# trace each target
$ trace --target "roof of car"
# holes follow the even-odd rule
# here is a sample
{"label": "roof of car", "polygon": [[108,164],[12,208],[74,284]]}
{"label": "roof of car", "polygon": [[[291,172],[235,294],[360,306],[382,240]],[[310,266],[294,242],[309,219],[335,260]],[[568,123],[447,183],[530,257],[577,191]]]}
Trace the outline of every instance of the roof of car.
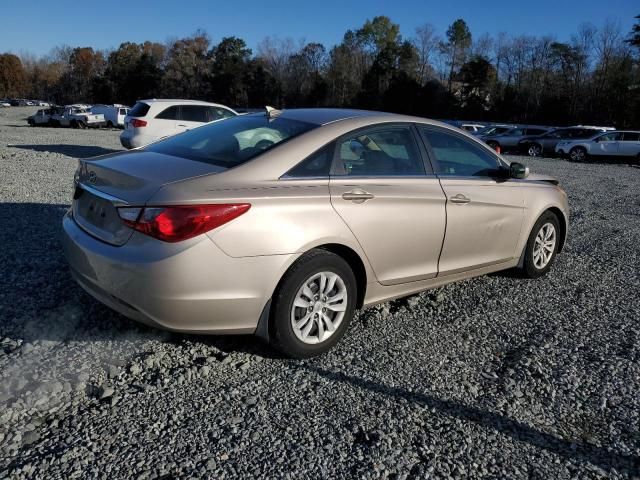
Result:
{"label": "roof of car", "polygon": [[408,120],[412,118],[407,116],[381,112],[352,109],[326,108],[303,108],[299,109],[286,109],[276,113],[279,117],[311,123],[319,125],[323,125],[334,122],[351,118],[362,117],[374,117],[382,116],[397,117],[398,120]]}
{"label": "roof of car", "polygon": [[137,101],[149,104],[158,103],[165,103],[188,104],[203,105],[216,106],[226,108],[228,109],[231,108],[221,104],[210,102],[198,100],[184,99],[143,99]]}

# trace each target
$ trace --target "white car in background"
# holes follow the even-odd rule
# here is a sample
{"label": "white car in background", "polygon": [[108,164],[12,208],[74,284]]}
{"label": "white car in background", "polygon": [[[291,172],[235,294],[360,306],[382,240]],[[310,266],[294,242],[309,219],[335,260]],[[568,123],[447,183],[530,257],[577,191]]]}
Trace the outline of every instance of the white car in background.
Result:
{"label": "white car in background", "polygon": [[574,161],[584,161],[590,157],[620,157],[635,160],[635,163],[640,164],[640,131],[608,131],[604,133],[599,133],[591,138],[571,141],[567,140],[559,142],[555,148],[556,153],[562,156],[567,156]]}
{"label": "white car in background", "polygon": [[117,127],[124,128],[125,119],[131,109],[125,105],[117,104],[109,105],[99,104],[91,107],[92,113],[105,115],[104,116],[107,128]]}
{"label": "white car in background", "polygon": [[141,147],[160,139],[180,133],[207,123],[239,115],[234,110],[223,105],[203,101],[171,99],[150,99],[138,101],[125,118],[125,129],[120,136],[121,144],[128,149]]}

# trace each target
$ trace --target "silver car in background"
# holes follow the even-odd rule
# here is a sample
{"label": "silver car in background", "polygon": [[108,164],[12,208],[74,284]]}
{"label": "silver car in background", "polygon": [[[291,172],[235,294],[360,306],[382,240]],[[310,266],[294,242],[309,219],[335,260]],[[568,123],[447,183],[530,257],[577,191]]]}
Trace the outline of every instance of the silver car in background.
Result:
{"label": "silver car in background", "polygon": [[588,139],[576,140],[571,141],[567,140],[559,142],[556,146],[555,151],[561,156],[567,156],[574,161],[584,161],[591,157],[617,157],[630,160],[640,165],[640,131],[614,131],[612,132],[600,133]]}
{"label": "silver car in background", "polygon": [[72,207],[63,219],[63,245],[72,273],[82,287],[101,302],[137,321],[181,332],[257,334],[288,355],[300,358],[321,354],[336,344],[345,332],[356,309],[467,278],[516,267],[532,279],[546,274],[564,245],[568,227],[568,198],[553,177],[530,175],[523,164],[507,162],[485,144],[454,127],[422,118],[353,110],[328,109],[275,110],[238,116],[199,127],[140,149],[79,161]]}

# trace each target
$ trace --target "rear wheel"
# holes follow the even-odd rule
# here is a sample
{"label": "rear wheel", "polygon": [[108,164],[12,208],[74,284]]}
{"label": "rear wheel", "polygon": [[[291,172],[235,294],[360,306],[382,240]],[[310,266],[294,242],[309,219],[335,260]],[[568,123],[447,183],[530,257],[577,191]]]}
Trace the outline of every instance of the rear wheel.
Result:
{"label": "rear wheel", "polygon": [[106,123],[107,128],[113,128],[114,126],[112,122],[113,121],[108,120],[110,121],[107,121],[107,125]]}
{"label": "rear wheel", "polygon": [[273,345],[286,355],[296,358],[308,358],[323,354],[332,348],[344,334],[354,314],[357,295],[357,287],[355,276],[348,263],[341,257],[325,250],[317,249],[309,252],[301,257],[285,274],[276,292],[272,311]]}
{"label": "rear wheel", "polygon": [[575,147],[570,150],[569,155],[569,156],[572,161],[581,162],[585,161],[587,158],[587,152],[585,148],[583,147]]}
{"label": "rear wheel", "polygon": [[555,259],[560,243],[560,232],[559,221],[556,215],[551,212],[545,212],[536,222],[531,232],[526,246],[524,262],[522,270],[525,275],[530,278],[537,278],[546,274],[550,269]]}
{"label": "rear wheel", "polygon": [[537,144],[534,143],[529,146],[527,150],[528,155],[532,157],[538,157],[542,155],[542,149],[541,145]]}

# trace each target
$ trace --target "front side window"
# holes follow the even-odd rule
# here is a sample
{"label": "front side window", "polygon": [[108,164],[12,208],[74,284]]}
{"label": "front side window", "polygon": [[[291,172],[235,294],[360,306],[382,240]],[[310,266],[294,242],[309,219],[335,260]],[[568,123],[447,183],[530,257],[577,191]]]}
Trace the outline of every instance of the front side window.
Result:
{"label": "front side window", "polygon": [[265,114],[255,114],[253,115],[237,116],[221,122],[212,123],[186,132],[149,145],[145,150],[203,162],[229,168],[239,165],[278,145],[317,127],[315,124],[278,117],[269,119]]}
{"label": "front side window", "polygon": [[421,128],[422,133],[430,145],[434,156],[436,173],[440,175],[453,176],[489,176],[495,173],[500,165],[498,159],[492,154],[481,146],[461,137],[444,132],[427,128]]}
{"label": "front side window", "polygon": [[600,136],[599,138],[598,136],[598,141],[602,142],[607,141],[617,141],[621,140],[622,134],[619,132],[611,132],[613,133],[608,133]]}
{"label": "front side window", "polygon": [[410,128],[402,126],[376,129],[368,131],[361,131],[343,139],[338,146],[336,175],[363,176],[404,176],[425,175],[425,170],[423,161]]}

